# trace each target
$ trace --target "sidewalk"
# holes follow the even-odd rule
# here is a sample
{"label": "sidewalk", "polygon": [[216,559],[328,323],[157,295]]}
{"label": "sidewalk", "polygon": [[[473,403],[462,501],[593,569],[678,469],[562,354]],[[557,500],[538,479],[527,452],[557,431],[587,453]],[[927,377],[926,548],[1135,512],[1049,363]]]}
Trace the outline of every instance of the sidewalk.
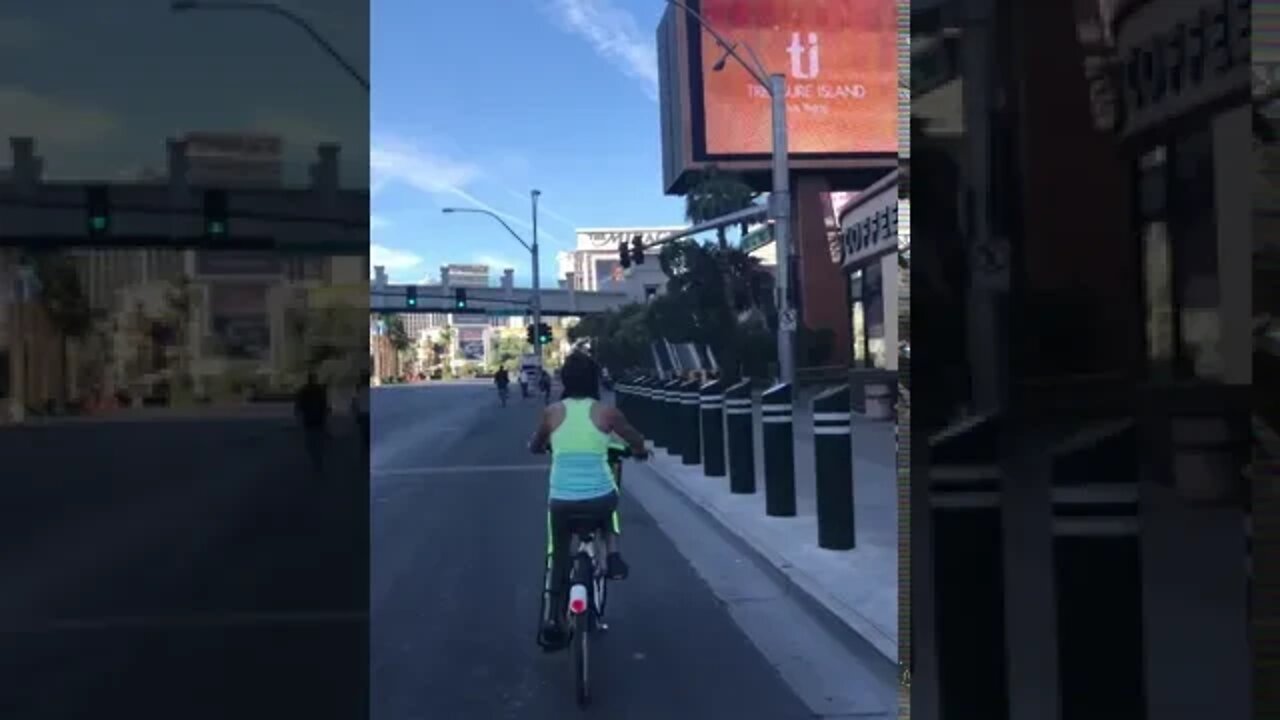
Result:
{"label": "sidewalk", "polygon": [[862,420],[857,414],[853,423],[856,549],[848,551],[832,551],[818,547],[812,422],[805,397],[795,404],[797,517],[775,519],[765,514],[763,458],[759,404],[755,404],[754,430],[756,451],[757,492],[748,496],[730,494],[728,478],[706,478],[700,466],[687,466],[661,449],[656,451],[650,464],[658,475],[742,540],[800,590],[857,633],[891,662],[898,662],[898,537],[894,423]]}

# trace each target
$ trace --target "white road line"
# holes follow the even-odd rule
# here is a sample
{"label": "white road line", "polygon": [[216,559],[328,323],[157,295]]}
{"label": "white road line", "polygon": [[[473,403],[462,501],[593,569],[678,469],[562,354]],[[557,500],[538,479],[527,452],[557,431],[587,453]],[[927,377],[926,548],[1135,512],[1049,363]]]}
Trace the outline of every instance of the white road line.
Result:
{"label": "white road line", "polygon": [[280,612],[276,613],[229,613],[205,615],[152,616],[56,619],[23,628],[0,628],[0,635],[37,634],[47,632],[78,630],[161,629],[250,627],[268,625],[319,625],[359,623],[368,621],[368,613],[348,612]]}
{"label": "white road line", "polygon": [[371,474],[375,476],[405,476],[420,475],[513,472],[550,471],[550,464],[532,464],[528,465],[463,466],[449,466],[378,469],[371,470]]}

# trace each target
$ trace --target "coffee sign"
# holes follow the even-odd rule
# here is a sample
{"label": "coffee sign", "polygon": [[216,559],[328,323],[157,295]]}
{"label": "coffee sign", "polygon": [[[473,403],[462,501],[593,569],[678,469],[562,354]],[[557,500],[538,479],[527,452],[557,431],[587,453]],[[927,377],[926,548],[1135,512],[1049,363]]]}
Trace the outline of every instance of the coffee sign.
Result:
{"label": "coffee sign", "polygon": [[843,267],[849,269],[866,264],[868,261],[898,250],[898,201],[896,185],[889,185],[886,190],[850,208],[841,221],[840,243],[843,256]]}
{"label": "coffee sign", "polygon": [[1185,0],[1157,0],[1136,6],[1133,11],[1118,19],[1115,33],[1121,68],[1121,95],[1124,116],[1123,135],[1134,135],[1240,92],[1248,93],[1251,83],[1251,0],[1220,0],[1189,2]]}

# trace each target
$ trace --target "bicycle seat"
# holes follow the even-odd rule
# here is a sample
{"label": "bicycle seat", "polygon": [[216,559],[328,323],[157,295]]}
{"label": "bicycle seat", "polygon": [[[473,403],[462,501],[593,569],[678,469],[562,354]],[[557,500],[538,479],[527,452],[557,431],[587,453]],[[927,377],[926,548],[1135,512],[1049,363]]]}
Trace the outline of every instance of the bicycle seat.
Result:
{"label": "bicycle seat", "polygon": [[567,516],[565,520],[568,527],[572,533],[578,535],[591,534],[604,529],[608,518],[597,514],[575,514]]}

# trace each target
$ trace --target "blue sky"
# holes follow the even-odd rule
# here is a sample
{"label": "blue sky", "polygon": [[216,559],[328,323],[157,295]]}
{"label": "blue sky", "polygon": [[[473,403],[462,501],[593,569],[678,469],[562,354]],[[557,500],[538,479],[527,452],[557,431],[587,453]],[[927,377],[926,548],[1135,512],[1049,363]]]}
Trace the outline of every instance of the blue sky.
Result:
{"label": "blue sky", "polygon": [[[165,139],[194,131],[250,131],[276,134],[285,138],[285,182],[304,184],[319,141],[340,142],[342,184],[347,187],[368,187],[369,96],[300,31],[283,20],[260,12],[171,12],[169,0],[132,0],[128,2],[84,2],[80,0],[43,0],[39,2],[3,3],[0,9],[0,164],[8,165],[8,136],[33,135],[50,180],[135,178],[143,169],[165,170]],[[283,5],[306,17],[341,52],[367,71],[370,38],[367,6],[345,0],[280,0]]]}
{"label": "blue sky", "polygon": [[482,207],[500,214],[527,240],[530,235],[530,188],[541,189],[539,224],[544,279],[555,276],[555,251],[572,248],[574,227],[668,225],[682,222],[682,200],[662,196],[655,34],[665,4],[660,0],[469,0],[465,2],[424,2],[420,0],[373,0],[371,20],[371,135],[373,264],[384,264],[395,281],[437,280],[442,263],[479,262],[516,269],[517,284],[528,284],[528,255],[497,222],[479,215],[443,215],[443,206]]}

